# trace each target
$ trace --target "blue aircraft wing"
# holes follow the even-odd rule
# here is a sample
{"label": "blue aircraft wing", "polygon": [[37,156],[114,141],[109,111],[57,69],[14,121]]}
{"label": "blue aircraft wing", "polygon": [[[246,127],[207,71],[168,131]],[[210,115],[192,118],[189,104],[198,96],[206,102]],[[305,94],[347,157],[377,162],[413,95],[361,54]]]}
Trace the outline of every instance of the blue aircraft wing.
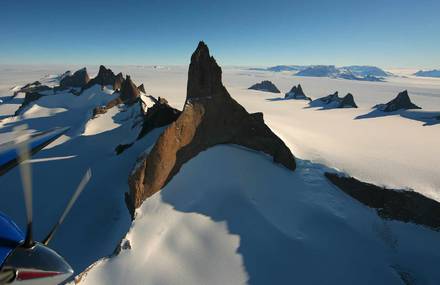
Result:
{"label": "blue aircraft wing", "polygon": [[1,212],[0,213],[0,268],[5,260],[11,252],[13,250],[24,240],[24,236],[22,232],[14,222],[8,217]]}
{"label": "blue aircraft wing", "polygon": [[[30,139],[27,141],[29,149],[32,155],[39,151],[65,133],[69,128],[65,127],[66,128],[56,128],[46,131],[42,132],[38,132],[31,135]],[[0,145],[0,176],[4,174],[11,169],[20,163],[19,153],[15,143],[13,142],[9,142],[4,144]]]}

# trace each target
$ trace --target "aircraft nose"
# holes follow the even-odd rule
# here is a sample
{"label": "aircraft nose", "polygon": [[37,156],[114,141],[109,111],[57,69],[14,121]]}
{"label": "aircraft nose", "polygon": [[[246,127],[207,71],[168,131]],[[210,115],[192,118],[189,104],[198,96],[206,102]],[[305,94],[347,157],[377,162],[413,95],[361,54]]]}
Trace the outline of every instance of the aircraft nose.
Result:
{"label": "aircraft nose", "polygon": [[70,265],[57,253],[53,250],[39,243],[35,243],[33,247],[29,248],[19,247],[15,249],[13,253],[9,256],[4,265],[4,268],[11,268],[16,270],[16,280],[22,282],[21,284],[26,284],[38,280],[42,284],[48,284],[48,285],[61,283],[70,277],[71,277],[74,272]]}

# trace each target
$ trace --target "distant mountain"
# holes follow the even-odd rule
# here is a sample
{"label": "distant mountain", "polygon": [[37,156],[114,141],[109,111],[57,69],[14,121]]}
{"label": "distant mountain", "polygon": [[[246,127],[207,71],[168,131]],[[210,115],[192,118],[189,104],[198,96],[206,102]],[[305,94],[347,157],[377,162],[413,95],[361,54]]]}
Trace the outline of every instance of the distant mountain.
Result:
{"label": "distant mountain", "polygon": [[318,65],[312,66],[300,71],[295,74],[296,76],[317,77],[324,77],[345,79],[349,80],[370,81],[384,81],[384,77],[390,75],[381,69],[377,67],[367,66],[358,66],[336,67],[333,65]]}
{"label": "distant mountain", "polygon": [[380,77],[386,77],[392,75],[391,73],[385,71],[380,68],[373,66],[359,66],[355,65],[353,66],[349,66],[341,67],[341,69],[345,69],[348,70],[355,75],[361,77],[367,77],[371,76]]}
{"label": "distant mountain", "polygon": [[278,66],[274,66],[265,68],[251,68],[248,70],[265,71],[279,72],[288,71],[299,71],[304,69],[308,67],[307,66],[293,65],[276,65]]}
{"label": "distant mountain", "polygon": [[413,74],[416,76],[421,77],[440,77],[440,70],[435,69],[433,70],[429,70],[425,71],[421,70]]}
{"label": "distant mountain", "polygon": [[337,67],[333,65],[312,65],[308,66],[294,65],[279,65],[266,68],[251,68],[250,70],[266,71],[277,72],[289,71],[296,72],[295,74],[296,76],[319,77],[324,77],[345,79],[349,80],[370,81],[384,81],[384,78],[392,75],[392,74],[374,66],[356,66],[358,65],[351,66]]}
{"label": "distant mountain", "polygon": [[276,93],[281,93],[277,87],[270,81],[266,80],[265,80],[260,83],[257,83],[248,88],[248,89],[262,91]]}
{"label": "distant mountain", "polygon": [[311,66],[304,69],[300,71],[295,74],[297,76],[304,76],[323,77],[332,77],[336,74],[338,73],[338,69],[333,65],[317,65],[315,66]]}
{"label": "distant mountain", "polygon": [[294,65],[278,65],[276,66],[275,66],[267,68],[268,71],[278,72],[287,71],[298,71],[302,70],[306,68],[306,66]]}

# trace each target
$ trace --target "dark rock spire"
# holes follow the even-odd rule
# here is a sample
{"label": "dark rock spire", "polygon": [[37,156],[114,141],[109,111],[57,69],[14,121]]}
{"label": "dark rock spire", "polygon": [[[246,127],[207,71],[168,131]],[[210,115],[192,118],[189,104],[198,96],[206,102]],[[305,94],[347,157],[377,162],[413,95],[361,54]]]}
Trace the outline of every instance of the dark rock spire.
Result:
{"label": "dark rock spire", "polygon": [[202,151],[219,144],[235,144],[263,152],[273,157],[274,161],[283,165],[290,170],[294,170],[296,166],[294,157],[282,140],[276,136],[264,122],[262,113],[249,114],[246,110],[231,97],[221,81],[222,70],[217,64],[214,58],[210,56],[208,47],[201,41],[192,56],[189,68],[186,103],[182,112],[175,122],[171,123],[159,138],[150,153],[140,162],[129,178],[130,193],[126,196],[129,209],[133,213],[135,208],[139,207],[144,200],[164,187],[180,169],[184,163],[194,157]]}

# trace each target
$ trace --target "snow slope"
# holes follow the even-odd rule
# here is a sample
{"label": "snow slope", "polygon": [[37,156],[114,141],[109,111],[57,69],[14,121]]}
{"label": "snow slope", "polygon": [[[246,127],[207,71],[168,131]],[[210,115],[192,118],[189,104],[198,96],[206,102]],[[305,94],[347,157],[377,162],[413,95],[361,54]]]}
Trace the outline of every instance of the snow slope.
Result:
{"label": "snow slope", "polygon": [[[369,283],[402,284],[398,272],[407,272],[421,284],[430,284],[440,276],[430,267],[438,263],[438,234],[418,226],[380,220],[373,211],[356,202],[329,184],[322,175],[324,165],[341,170],[362,180],[397,188],[409,187],[440,201],[440,173],[438,169],[440,153],[440,124],[426,124],[423,117],[436,115],[440,110],[440,80],[434,78],[390,77],[388,82],[364,82],[323,78],[297,77],[282,73],[271,73],[232,67],[223,69],[223,81],[232,96],[250,112],[262,111],[268,125],[285,141],[300,160],[297,172],[291,173],[267,160],[264,156],[229,146],[220,146],[205,152],[188,163],[166,188],[145,202],[127,237],[131,241],[133,249],[124,251],[116,258],[99,262],[83,280],[88,284],[101,284],[108,280],[104,273],[116,281],[140,282],[140,269],[144,272],[143,280],[156,284],[188,283],[201,284],[208,282],[266,284],[276,276],[298,280],[309,280],[321,284],[336,280],[345,280],[348,284]],[[113,98],[107,88],[103,93],[98,87],[78,97],[71,94],[60,94],[41,98],[29,105],[21,116],[6,118],[18,108],[20,100],[0,105],[0,144],[13,138],[12,127],[26,122],[32,130],[40,131],[57,126],[71,126],[69,132],[35,156],[32,164],[35,193],[35,227],[37,240],[43,238],[62,210],[70,195],[88,167],[92,167],[92,179],[58,233],[51,245],[65,257],[78,273],[100,258],[110,255],[129,229],[131,222],[124,201],[124,193],[128,190],[127,177],[139,155],[151,147],[162,130],[155,130],[118,156],[114,150],[118,144],[130,142],[138,134],[138,110],[118,106],[90,121],[91,109]],[[144,83],[148,94],[166,98],[172,106],[181,109],[185,100],[187,73],[187,65],[156,68],[149,66],[112,67],[117,72],[129,73],[136,83]],[[352,93],[359,109],[321,110],[308,107],[307,103],[290,100],[278,100],[277,95],[247,90],[247,86],[263,80],[272,80],[284,94],[294,85],[301,84],[306,95],[315,99],[337,91],[341,94]],[[0,199],[0,210],[11,216],[23,229],[25,222],[19,173],[16,169],[0,177],[1,193],[8,199]],[[9,97],[14,86],[34,81],[39,78],[78,68],[37,67],[19,72],[0,68],[0,85]],[[408,89],[411,99],[424,109],[413,113],[355,119],[371,112],[371,106],[389,101],[404,89]],[[92,77],[97,67],[87,67]]]}
{"label": "snow slope", "polygon": [[285,284],[404,284],[403,279],[417,281],[409,284],[437,284],[440,277],[436,264],[440,264],[440,233],[416,225],[381,220],[374,211],[362,205],[328,183],[322,174],[325,168],[320,165],[300,160],[296,171],[292,172],[274,163],[265,155],[234,146],[217,146],[202,153],[187,163],[165,188],[144,202],[126,238],[130,243],[131,249],[122,250],[119,255],[100,261],[81,277],[81,284]]}
{"label": "snow slope", "polygon": [[[0,122],[0,142],[5,142],[13,137],[12,128],[23,123],[28,124],[30,131],[43,131],[56,126],[71,127],[68,132],[34,156],[31,161],[34,193],[34,236],[38,241],[44,238],[61,213],[80,180],[89,167],[93,171],[91,180],[54,238],[50,246],[64,256],[78,274],[96,260],[113,252],[116,246],[128,230],[131,220],[124,201],[124,194],[128,189],[127,178],[138,155],[153,143],[162,130],[155,130],[118,156],[115,152],[115,147],[122,143],[131,142],[139,133],[141,126],[139,121],[140,107],[136,104],[129,108],[122,104],[91,120],[92,109],[113,99],[116,95],[110,95],[111,90],[93,86],[79,96],[67,93],[46,96],[30,104],[20,116],[7,118]],[[26,223],[19,172],[17,168],[0,177],[1,193],[0,210],[10,216],[23,230]]]}

